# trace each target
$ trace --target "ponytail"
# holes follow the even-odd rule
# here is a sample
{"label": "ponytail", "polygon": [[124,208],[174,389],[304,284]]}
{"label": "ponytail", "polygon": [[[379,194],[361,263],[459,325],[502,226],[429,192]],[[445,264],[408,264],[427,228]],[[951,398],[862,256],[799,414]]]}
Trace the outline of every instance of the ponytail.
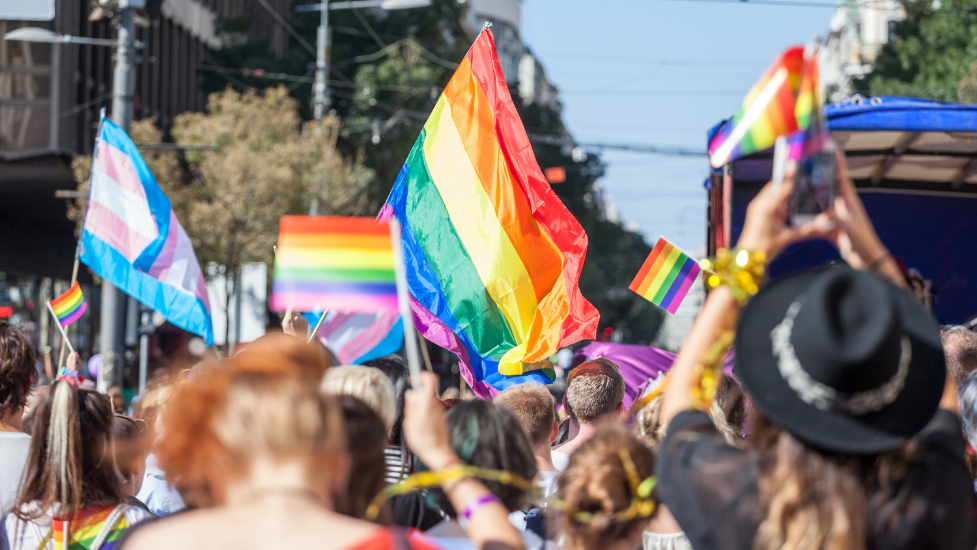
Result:
{"label": "ponytail", "polygon": [[46,439],[47,449],[46,458],[49,472],[53,476],[57,490],[56,499],[60,510],[74,510],[81,502],[81,488],[82,484],[80,468],[81,464],[81,433],[79,407],[77,392],[68,381],[57,381],[52,397]]}
{"label": "ponytail", "polygon": [[34,427],[28,464],[22,488],[13,511],[18,518],[29,522],[53,511],[57,515],[65,515],[89,503],[119,503],[126,500],[111,451],[111,429],[113,414],[110,401],[105,395],[90,391],[77,389],[67,381],[61,380],[56,382],[48,396],[39,405]]}

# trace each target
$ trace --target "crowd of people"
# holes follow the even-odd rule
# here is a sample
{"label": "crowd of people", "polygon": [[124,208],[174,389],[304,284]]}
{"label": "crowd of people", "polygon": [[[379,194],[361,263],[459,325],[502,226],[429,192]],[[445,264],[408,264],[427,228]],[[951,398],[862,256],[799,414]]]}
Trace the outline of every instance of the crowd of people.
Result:
{"label": "crowd of people", "polygon": [[[751,203],[737,248],[714,259],[708,298],[667,375],[651,381],[632,405],[627,406],[625,381],[614,362],[593,357],[570,370],[560,402],[544,385],[509,386],[492,400],[445,398],[433,373],[409,378],[407,362],[394,354],[359,365],[334,365],[324,346],[305,343],[306,325],[290,314],[279,331],[238,348],[229,358],[206,361],[157,383],[128,410],[81,380],[75,354],[50,384],[37,382],[34,348],[17,328],[0,320],[0,550],[201,548],[454,549],[680,550],[689,549],[974,549],[977,545],[974,495],[977,482],[977,333],[963,327],[939,327],[875,232],[839,156],[839,196],[833,210],[798,228],[786,222],[792,179],[766,186]],[[836,244],[845,262],[767,282],[764,264],[791,243],[814,237]],[[735,350],[735,369],[728,375],[721,365],[727,346]]]}

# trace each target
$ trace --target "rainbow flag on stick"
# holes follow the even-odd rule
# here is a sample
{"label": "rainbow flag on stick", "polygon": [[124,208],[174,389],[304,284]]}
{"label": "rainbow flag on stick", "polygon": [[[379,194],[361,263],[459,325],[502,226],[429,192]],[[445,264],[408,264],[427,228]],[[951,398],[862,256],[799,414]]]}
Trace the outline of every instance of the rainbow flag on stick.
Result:
{"label": "rainbow flag on stick", "polygon": [[669,312],[674,314],[701,270],[697,262],[662,237],[658,242],[646,260],[629,288],[641,296]]}
{"label": "rainbow flag on stick", "polygon": [[399,311],[390,224],[366,218],[319,216],[286,216],[281,219],[271,301],[272,309],[280,312],[291,306],[299,311],[308,311],[333,309],[349,312]]}
{"label": "rainbow flag on stick", "polygon": [[81,317],[87,308],[79,283],[75,282],[68,290],[60,296],[50,301],[50,306],[54,315],[62,327],[66,327]]}
{"label": "rainbow flag on stick", "polygon": [[812,109],[820,108],[816,95],[817,79],[816,54],[810,54],[805,59],[805,47],[790,47],[772,64],[746,95],[739,110],[731,120],[720,128],[710,141],[709,146],[710,163],[715,169],[741,157],[770,148],[778,136],[787,135],[806,128],[810,122]]}
{"label": "rainbow flag on stick", "polygon": [[65,293],[47,303],[48,309],[57,321],[57,325],[62,335],[64,343],[68,347],[69,351],[75,352],[66,333],[65,327],[80,318],[87,308],[79,283],[75,282]]}

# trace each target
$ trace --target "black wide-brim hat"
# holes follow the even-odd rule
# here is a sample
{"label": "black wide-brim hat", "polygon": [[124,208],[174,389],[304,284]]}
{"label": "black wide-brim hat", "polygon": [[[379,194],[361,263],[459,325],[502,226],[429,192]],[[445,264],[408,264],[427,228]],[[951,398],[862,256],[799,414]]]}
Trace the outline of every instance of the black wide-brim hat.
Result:
{"label": "black wide-brim hat", "polygon": [[[946,370],[938,323],[912,294],[873,274],[842,267],[829,267],[786,277],[764,287],[741,312],[737,328],[735,373],[764,415],[807,444],[830,451],[852,454],[877,454],[895,448],[918,434],[935,415],[944,389]],[[780,334],[779,347],[774,342]]]}

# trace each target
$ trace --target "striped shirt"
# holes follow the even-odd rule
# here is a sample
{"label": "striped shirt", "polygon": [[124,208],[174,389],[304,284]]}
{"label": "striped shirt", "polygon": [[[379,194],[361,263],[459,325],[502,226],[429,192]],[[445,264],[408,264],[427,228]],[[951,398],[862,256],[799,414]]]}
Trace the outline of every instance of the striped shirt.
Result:
{"label": "striped shirt", "polygon": [[388,445],[384,450],[386,469],[386,474],[385,479],[387,483],[394,484],[399,482],[411,472],[404,472],[402,451],[400,447]]}

